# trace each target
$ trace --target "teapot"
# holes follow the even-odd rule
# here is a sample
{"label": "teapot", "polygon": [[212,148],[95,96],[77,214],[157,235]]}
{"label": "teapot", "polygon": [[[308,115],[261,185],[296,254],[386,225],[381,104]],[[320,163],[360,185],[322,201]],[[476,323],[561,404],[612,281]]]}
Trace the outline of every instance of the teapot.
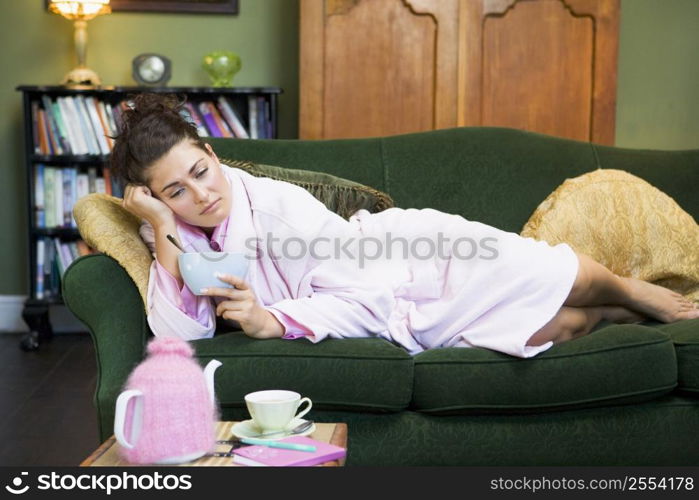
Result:
{"label": "teapot", "polygon": [[215,444],[215,429],[218,413],[214,391],[214,372],[223,363],[212,359],[203,370],[194,358],[194,351],[187,341],[177,338],[165,337],[152,339],[147,346],[147,357],[131,373],[125,386],[126,390],[119,395],[116,404],[114,427],[115,438],[120,445],[120,453],[128,462],[140,464],[176,464],[192,461],[212,450]]}

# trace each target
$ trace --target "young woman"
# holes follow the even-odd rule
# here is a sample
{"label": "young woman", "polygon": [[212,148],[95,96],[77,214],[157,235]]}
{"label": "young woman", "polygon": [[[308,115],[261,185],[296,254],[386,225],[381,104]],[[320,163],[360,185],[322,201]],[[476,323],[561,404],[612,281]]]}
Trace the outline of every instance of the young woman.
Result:
{"label": "young woman", "polygon": [[[699,310],[679,294],[653,284],[616,275],[585,255],[576,254],[567,244],[552,246],[432,209],[389,209],[375,215],[361,209],[348,221],[335,214],[302,188],[280,181],[254,177],[241,170],[220,164],[212,148],[198,137],[196,130],[180,113],[182,106],[173,97],[143,94],[134,99],[134,109],[125,113],[120,135],[116,138],[111,160],[112,172],[126,183],[123,206],[144,221],[140,233],[154,255],[148,290],[148,322],[155,335],[175,335],[189,340],[213,336],[217,317],[232,321],[253,338],[307,338],[315,343],[325,338],[380,336],[405,347],[412,354],[433,347],[484,347],[520,357],[532,357],[555,344],[587,334],[599,321],[636,322],[648,317],[667,322],[699,317]],[[166,237],[172,233],[188,251],[244,252],[251,260],[246,277],[220,276],[220,280],[236,288],[213,287],[197,296],[183,284],[177,261],[179,251]]]}

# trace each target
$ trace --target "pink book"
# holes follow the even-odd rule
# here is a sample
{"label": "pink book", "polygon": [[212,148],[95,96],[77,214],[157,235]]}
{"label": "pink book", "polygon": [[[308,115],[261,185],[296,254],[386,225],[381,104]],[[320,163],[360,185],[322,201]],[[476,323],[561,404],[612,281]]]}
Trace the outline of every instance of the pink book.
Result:
{"label": "pink book", "polygon": [[346,457],[346,449],[341,447],[302,436],[295,436],[279,440],[285,442],[315,446],[316,452],[298,451],[257,445],[242,447],[234,450],[234,462],[241,465],[256,466],[271,466],[275,467],[290,466],[311,466]]}

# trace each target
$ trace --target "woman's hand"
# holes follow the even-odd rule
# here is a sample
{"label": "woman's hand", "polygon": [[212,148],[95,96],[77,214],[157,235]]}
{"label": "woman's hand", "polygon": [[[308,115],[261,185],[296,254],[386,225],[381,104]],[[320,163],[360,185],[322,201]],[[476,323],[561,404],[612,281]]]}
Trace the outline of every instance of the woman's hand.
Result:
{"label": "woman's hand", "polygon": [[125,209],[142,219],[147,220],[154,228],[158,225],[174,222],[174,213],[165,203],[153,196],[151,190],[146,186],[129,184],[125,187],[123,200],[122,204]]}
{"label": "woman's hand", "polygon": [[220,274],[217,278],[235,287],[234,289],[228,288],[212,287],[201,290],[204,295],[223,297],[227,299],[219,303],[216,310],[216,315],[229,320],[237,321],[246,335],[255,338],[270,338],[281,337],[284,332],[284,328],[272,314],[258,304],[256,296],[245,281],[238,277]]}

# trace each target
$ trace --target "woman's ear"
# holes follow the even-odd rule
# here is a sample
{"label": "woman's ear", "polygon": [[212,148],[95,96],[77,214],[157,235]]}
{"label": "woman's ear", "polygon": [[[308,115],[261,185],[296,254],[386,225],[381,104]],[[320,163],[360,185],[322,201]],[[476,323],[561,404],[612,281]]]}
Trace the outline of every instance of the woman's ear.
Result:
{"label": "woman's ear", "polygon": [[217,156],[213,150],[210,144],[206,143],[205,142],[205,147],[208,152],[209,155],[218,163],[220,163]]}

